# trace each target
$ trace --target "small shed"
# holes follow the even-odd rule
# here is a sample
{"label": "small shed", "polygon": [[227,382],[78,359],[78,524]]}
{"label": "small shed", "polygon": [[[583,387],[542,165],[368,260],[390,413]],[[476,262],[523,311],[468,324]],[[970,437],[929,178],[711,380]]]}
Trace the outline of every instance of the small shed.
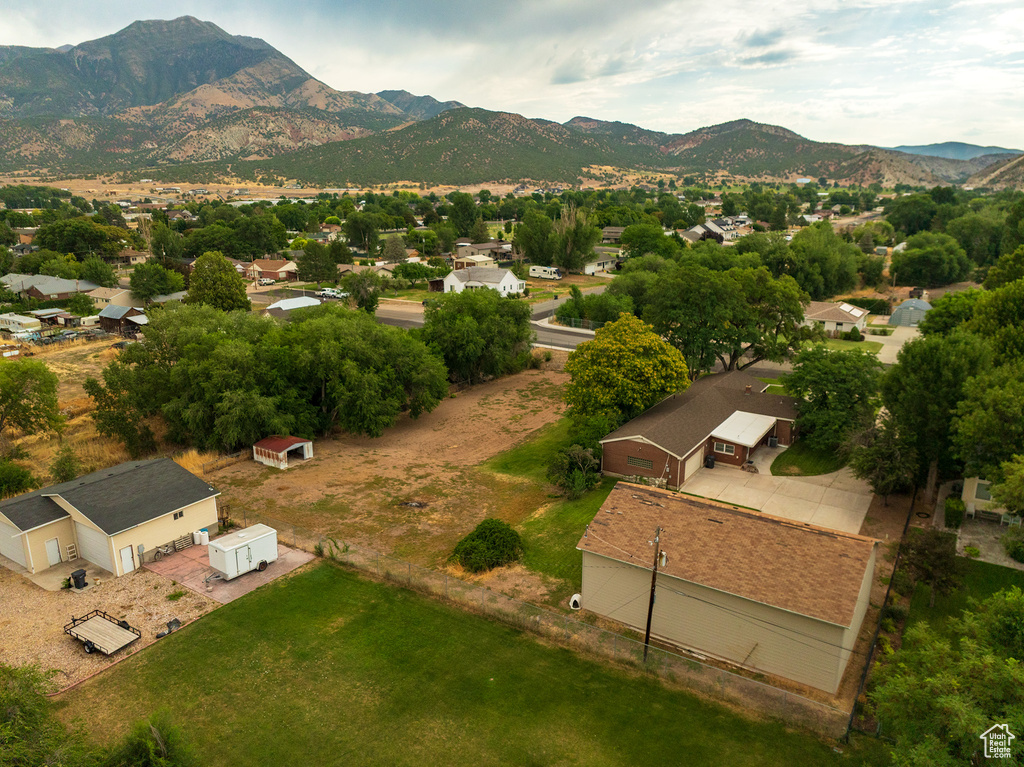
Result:
{"label": "small shed", "polygon": [[254,460],[263,464],[281,469],[289,469],[288,456],[290,452],[301,451],[302,459],[307,461],[313,457],[313,448],[312,441],[292,436],[271,436],[259,441],[253,445],[253,456]]}
{"label": "small shed", "polygon": [[932,307],[928,302],[921,299],[914,298],[905,301],[895,308],[889,318],[888,324],[896,326],[917,327],[926,314]]}

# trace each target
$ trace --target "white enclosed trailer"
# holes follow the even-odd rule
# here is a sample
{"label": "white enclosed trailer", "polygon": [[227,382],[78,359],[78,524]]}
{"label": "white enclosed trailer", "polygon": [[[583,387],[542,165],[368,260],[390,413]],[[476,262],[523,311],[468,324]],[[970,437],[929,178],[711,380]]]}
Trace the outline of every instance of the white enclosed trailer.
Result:
{"label": "white enclosed trailer", "polygon": [[252,570],[264,571],[269,563],[275,561],[278,557],[276,530],[262,524],[257,524],[237,532],[222,536],[208,545],[208,553],[211,566],[218,571],[224,580],[230,580]]}

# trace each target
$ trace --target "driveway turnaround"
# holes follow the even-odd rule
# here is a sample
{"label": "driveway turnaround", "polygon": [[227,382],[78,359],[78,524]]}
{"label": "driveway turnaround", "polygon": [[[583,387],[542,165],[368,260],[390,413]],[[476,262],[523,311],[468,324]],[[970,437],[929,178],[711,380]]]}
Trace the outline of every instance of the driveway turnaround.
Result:
{"label": "driveway turnaround", "polygon": [[845,468],[831,474],[803,477],[789,477],[773,476],[765,473],[753,474],[720,464],[713,469],[702,469],[683,485],[681,492],[755,509],[772,515],[831,529],[858,534],[872,500],[872,493],[867,483],[857,479]]}
{"label": "driveway turnaround", "polygon": [[278,560],[270,563],[264,572],[252,571],[228,581],[217,579],[205,580],[216,572],[210,565],[207,546],[196,545],[144,565],[147,569],[164,576],[191,590],[208,597],[220,603],[225,604],[291,571],[313,559],[313,555],[303,551],[286,547],[278,543]]}

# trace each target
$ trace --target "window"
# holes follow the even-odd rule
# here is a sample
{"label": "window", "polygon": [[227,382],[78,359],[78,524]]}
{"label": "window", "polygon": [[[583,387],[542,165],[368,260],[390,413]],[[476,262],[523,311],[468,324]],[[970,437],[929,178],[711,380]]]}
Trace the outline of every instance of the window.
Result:
{"label": "window", "polygon": [[651,460],[628,456],[627,459],[627,465],[652,470],[653,468],[653,461]]}
{"label": "window", "polygon": [[714,442],[714,452],[729,455],[735,455],[735,446],[731,444],[719,442]]}
{"label": "window", "polygon": [[178,511],[173,514],[173,520],[177,520],[183,517],[184,513],[183,511]]}
{"label": "window", "polygon": [[979,481],[976,487],[975,496],[977,500],[987,501],[991,500],[991,495],[989,489],[989,483]]}

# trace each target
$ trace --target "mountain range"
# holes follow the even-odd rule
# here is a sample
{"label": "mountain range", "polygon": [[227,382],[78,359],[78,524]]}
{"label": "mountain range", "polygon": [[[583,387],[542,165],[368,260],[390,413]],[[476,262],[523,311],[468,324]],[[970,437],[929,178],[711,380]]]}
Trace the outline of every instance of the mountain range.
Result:
{"label": "mountain range", "polygon": [[1021,186],[1020,151],[954,143],[888,149],[811,141],[783,127],[738,120],[681,134],[652,131],[634,125],[580,116],[563,124],[506,112],[494,112],[394,89],[371,94],[331,89],[261,39],[231,35],[216,25],[187,16],[168,21],[138,21],[108,37],[54,49],[0,46],[0,171],[35,170],[55,175],[110,174],[207,182],[223,178],[332,185],[373,184],[398,181],[462,184],[523,180],[574,183],[583,178],[611,184],[639,174],[664,173],[718,180],[789,180],[824,177],[842,183],[931,185],[954,182],[997,187]]}

